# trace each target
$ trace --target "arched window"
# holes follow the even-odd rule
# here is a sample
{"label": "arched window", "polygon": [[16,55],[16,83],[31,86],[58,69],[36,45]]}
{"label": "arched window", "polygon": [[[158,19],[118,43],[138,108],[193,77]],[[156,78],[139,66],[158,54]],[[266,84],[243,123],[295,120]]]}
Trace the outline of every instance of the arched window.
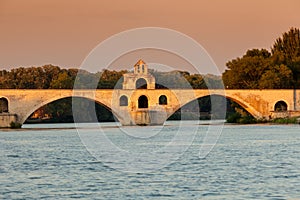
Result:
{"label": "arched window", "polygon": [[138,108],[148,108],[148,98],[144,95],[143,95],[139,97],[138,102]]}
{"label": "arched window", "polygon": [[159,105],[167,105],[167,97],[165,95],[161,95],[159,98]]}
{"label": "arched window", "polygon": [[120,97],[120,100],[119,105],[122,106],[128,106],[128,100],[127,96],[124,95]]}
{"label": "arched window", "polygon": [[278,101],[275,105],[274,110],[277,112],[282,112],[287,111],[287,104],[283,101]]}
{"label": "arched window", "polygon": [[136,89],[147,89],[147,83],[145,79],[141,78],[137,80],[136,83]]}
{"label": "arched window", "polygon": [[8,100],[5,98],[0,98],[0,113],[7,112],[8,112]]}

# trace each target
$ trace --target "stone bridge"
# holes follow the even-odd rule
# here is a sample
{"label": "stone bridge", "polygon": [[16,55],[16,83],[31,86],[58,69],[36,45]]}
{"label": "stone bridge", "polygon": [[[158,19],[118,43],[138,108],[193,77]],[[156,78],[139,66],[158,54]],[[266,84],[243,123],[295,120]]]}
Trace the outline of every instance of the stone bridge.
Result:
{"label": "stone bridge", "polygon": [[292,90],[226,90],[188,89],[126,89],[112,90],[108,89],[88,90],[81,90],[47,89],[43,90],[35,89],[30,90],[10,89],[0,89],[0,95],[1,105],[0,126],[5,127],[9,126],[11,121],[17,122],[23,124],[28,117],[36,110],[45,105],[57,100],[69,97],[80,97],[89,99],[103,105],[112,112],[122,125],[135,125],[162,124],[177,110],[188,103],[199,98],[211,95],[221,95],[234,101],[240,105],[257,119],[267,119],[279,117],[284,117],[294,115],[299,115],[300,101],[300,92]]}
{"label": "stone bridge", "polygon": [[[0,127],[9,127],[12,121],[22,125],[28,117],[36,110],[45,105],[57,100],[70,97],[79,97],[89,99],[103,105],[110,110],[122,125],[139,125],[162,124],[175,112],[180,108],[193,100],[210,95],[221,95],[234,101],[240,105],[256,118],[261,119],[267,119],[279,117],[284,117],[296,115],[300,115],[300,93],[293,90],[209,90],[205,89],[201,90],[185,89],[156,89],[156,84],[155,79],[148,71],[148,66],[143,60],[139,60],[134,66],[134,71],[123,75],[122,89],[76,90],[65,90],[61,89],[55,90],[50,89],[40,90],[37,89],[33,90],[0,90]],[[76,108],[79,106],[73,106],[73,115],[76,122],[76,113],[86,112],[86,108]],[[226,105],[215,105],[221,102],[215,102],[212,106],[212,110],[224,108],[224,114]],[[186,81],[186,86],[190,86],[188,82],[183,77],[179,77],[178,82],[182,81]]]}

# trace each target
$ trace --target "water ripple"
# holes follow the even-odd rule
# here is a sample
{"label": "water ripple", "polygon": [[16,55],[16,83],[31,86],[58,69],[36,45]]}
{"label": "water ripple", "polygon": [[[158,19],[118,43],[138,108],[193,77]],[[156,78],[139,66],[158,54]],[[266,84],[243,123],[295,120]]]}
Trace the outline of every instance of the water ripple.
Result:
{"label": "water ripple", "polygon": [[[205,159],[199,159],[198,155],[200,146],[208,126],[202,125],[193,143],[179,159],[162,169],[150,173],[127,173],[118,171],[91,156],[80,141],[75,129],[71,128],[55,128],[55,124],[50,128],[37,129],[33,128],[25,130],[0,132],[0,199],[68,199],[72,198],[85,199],[216,199],[300,199],[300,141],[299,126],[276,126],[272,125],[262,126],[257,125],[239,126],[225,126],[220,139],[211,153]],[[137,140],[130,138],[125,139],[123,135],[118,135],[114,131],[117,127],[107,124],[109,137],[124,149],[135,152],[159,149],[168,142],[172,135],[173,131],[178,129],[174,125],[166,126],[158,138],[152,138],[148,142],[141,139]],[[189,134],[189,126],[197,126],[192,124],[186,124],[186,134]],[[96,131],[85,125],[81,128],[90,131]]]}

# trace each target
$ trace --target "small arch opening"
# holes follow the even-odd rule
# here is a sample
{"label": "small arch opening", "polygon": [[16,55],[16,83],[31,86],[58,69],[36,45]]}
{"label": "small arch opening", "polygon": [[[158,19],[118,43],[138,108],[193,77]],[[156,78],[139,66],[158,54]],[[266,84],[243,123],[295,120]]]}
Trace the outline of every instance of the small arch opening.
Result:
{"label": "small arch opening", "polygon": [[167,105],[167,97],[165,95],[161,95],[159,98],[159,105]]}
{"label": "small arch opening", "polygon": [[148,98],[144,95],[143,95],[139,97],[138,102],[138,108],[148,108]]}
{"label": "small arch opening", "polygon": [[119,105],[122,106],[128,106],[128,100],[127,96],[123,95],[120,97],[120,100]]}
{"label": "small arch opening", "polygon": [[279,112],[283,112],[287,111],[287,107],[288,107],[286,103],[287,102],[282,101],[278,101],[275,105],[274,107],[274,111]]}
{"label": "small arch opening", "polygon": [[137,80],[136,83],[136,89],[147,89],[147,83],[145,79],[143,78],[141,78]]}
{"label": "small arch opening", "polygon": [[7,99],[3,97],[4,98],[0,98],[0,113],[6,112],[7,114],[8,110],[8,100]]}

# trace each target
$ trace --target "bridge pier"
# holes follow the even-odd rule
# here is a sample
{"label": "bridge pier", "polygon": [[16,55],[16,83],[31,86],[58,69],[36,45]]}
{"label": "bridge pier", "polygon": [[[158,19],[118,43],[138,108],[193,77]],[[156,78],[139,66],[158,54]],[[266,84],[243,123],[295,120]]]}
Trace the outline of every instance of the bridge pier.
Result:
{"label": "bridge pier", "polygon": [[10,128],[12,124],[16,124],[18,123],[17,120],[17,116],[16,114],[4,113],[0,113],[0,128]]}
{"label": "bridge pier", "polygon": [[167,119],[167,114],[163,111],[159,110],[143,109],[139,109],[135,111],[125,111],[118,115],[118,119],[123,126],[130,126],[137,125],[141,126],[154,125],[163,125],[164,123]]}
{"label": "bridge pier", "polygon": [[293,102],[294,100],[293,104],[294,102],[294,106],[293,110],[296,111],[298,110],[297,104],[299,104],[300,100],[297,100],[300,98],[300,94],[298,98],[297,97],[297,89],[294,89],[293,92]]}
{"label": "bridge pier", "polygon": [[133,120],[136,125],[163,125],[167,118],[166,117],[165,113],[160,111],[154,110],[138,110],[131,113],[131,115]]}

